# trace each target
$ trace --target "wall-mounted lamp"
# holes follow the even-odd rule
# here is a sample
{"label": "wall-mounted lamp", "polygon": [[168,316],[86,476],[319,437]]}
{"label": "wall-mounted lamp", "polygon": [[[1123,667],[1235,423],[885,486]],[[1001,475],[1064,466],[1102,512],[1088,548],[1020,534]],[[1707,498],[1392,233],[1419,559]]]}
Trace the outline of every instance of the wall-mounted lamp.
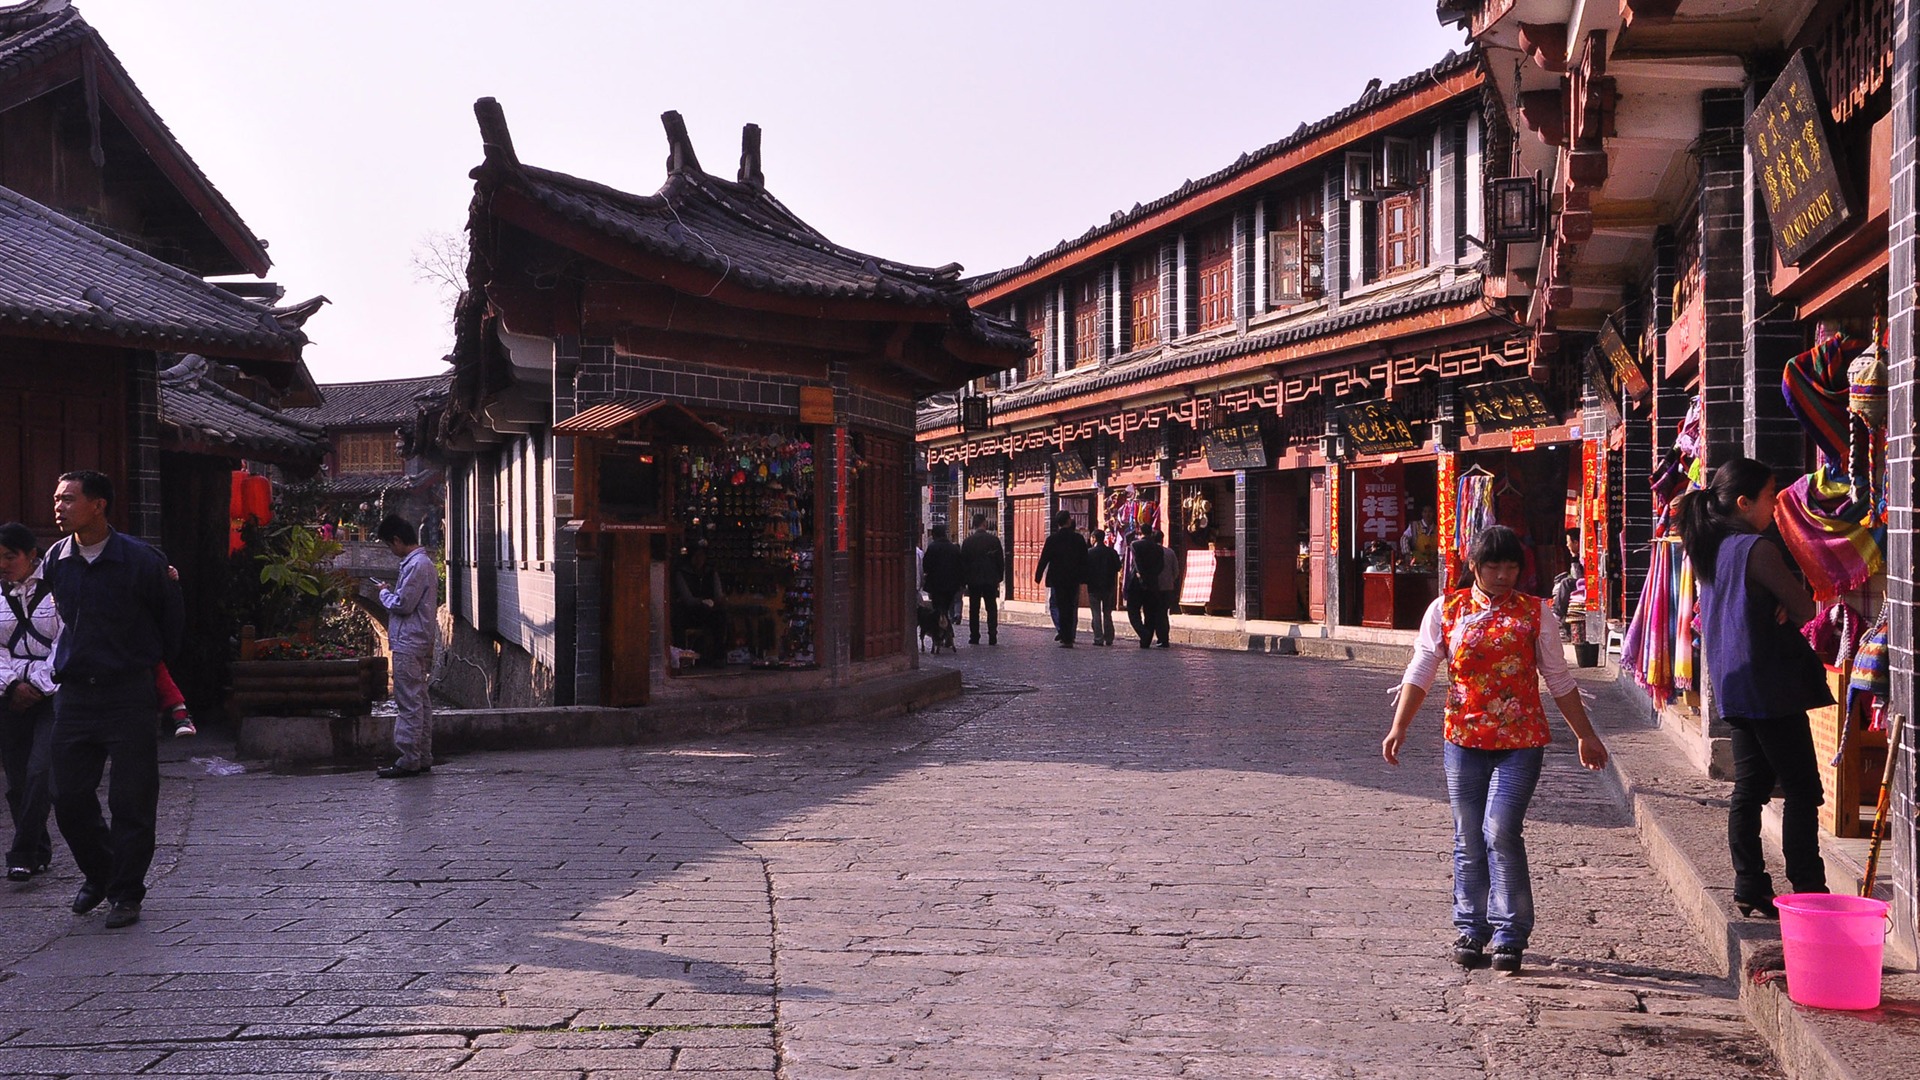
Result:
{"label": "wall-mounted lamp", "polygon": [[1458,438],[1453,425],[1450,421],[1443,419],[1437,419],[1432,422],[1430,431],[1433,450],[1441,452],[1452,452],[1458,450]]}
{"label": "wall-mounted lamp", "polygon": [[1329,463],[1336,463],[1345,461],[1348,453],[1347,441],[1345,435],[1337,431],[1330,430],[1321,437],[1321,447],[1323,455]]}
{"label": "wall-mounted lamp", "polygon": [[1521,243],[1538,240],[1543,233],[1545,221],[1540,194],[1540,177],[1536,176],[1501,178],[1488,181],[1489,227],[1490,238],[1497,242]]}

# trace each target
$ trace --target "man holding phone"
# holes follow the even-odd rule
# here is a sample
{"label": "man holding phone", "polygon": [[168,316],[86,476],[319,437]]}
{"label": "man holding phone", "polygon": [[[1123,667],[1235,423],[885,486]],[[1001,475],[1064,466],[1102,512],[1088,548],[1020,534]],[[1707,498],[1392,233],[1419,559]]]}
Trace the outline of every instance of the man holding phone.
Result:
{"label": "man holding phone", "polygon": [[394,588],[379,587],[378,599],[389,614],[388,635],[392,657],[393,692],[397,712],[393,734],[398,755],[395,764],[377,769],[376,776],[385,779],[412,778],[432,771],[432,722],[429,691],[435,643],[437,639],[437,575],[431,556],[419,543],[414,527],[398,515],[389,514],[379,525],[375,536],[402,560]]}

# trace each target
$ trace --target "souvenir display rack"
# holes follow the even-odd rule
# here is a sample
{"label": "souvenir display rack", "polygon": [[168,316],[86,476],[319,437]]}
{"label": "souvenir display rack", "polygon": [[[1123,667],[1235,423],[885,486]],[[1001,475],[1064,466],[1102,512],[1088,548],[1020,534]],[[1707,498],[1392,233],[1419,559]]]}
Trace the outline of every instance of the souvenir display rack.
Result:
{"label": "souvenir display rack", "polygon": [[683,552],[703,545],[725,591],[734,639],[727,643],[727,663],[792,668],[815,666],[814,483],[813,444],[797,433],[770,426],[731,429],[724,446],[679,446],[675,479],[674,522]]}

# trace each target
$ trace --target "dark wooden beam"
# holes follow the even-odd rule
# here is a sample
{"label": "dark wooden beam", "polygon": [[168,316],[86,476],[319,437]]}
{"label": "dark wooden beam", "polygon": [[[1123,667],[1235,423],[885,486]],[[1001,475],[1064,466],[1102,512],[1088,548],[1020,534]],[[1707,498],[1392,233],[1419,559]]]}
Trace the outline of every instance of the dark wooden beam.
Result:
{"label": "dark wooden beam", "polygon": [[[633,282],[587,282],[582,291],[582,320],[588,327],[648,327],[800,347],[862,353],[874,352],[874,330],[871,324],[842,322],[767,312],[744,311],[697,296],[688,296],[656,284]],[[896,324],[911,330],[912,323]]]}

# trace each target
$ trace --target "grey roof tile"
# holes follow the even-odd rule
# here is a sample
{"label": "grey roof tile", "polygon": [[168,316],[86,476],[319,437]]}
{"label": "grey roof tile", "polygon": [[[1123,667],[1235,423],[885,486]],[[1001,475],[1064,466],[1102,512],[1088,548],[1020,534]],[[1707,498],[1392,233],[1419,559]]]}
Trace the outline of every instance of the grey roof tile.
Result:
{"label": "grey roof tile", "polygon": [[276,321],[270,308],[236,296],[180,269],[105,236],[9,189],[0,188],[0,330],[30,337],[103,341],[130,347],[242,357],[297,358],[307,339],[301,331]]}
{"label": "grey roof tile", "polygon": [[304,422],[328,429],[381,425],[397,426],[413,423],[424,399],[432,400],[445,394],[451,385],[451,373],[403,379],[320,384],[324,404],[318,408],[286,409],[287,414]]}
{"label": "grey roof tile", "polygon": [[159,382],[160,417],[163,425],[184,441],[226,448],[238,456],[283,463],[317,464],[326,451],[324,431],[226,388],[204,375],[208,363],[193,355],[162,373]]}

